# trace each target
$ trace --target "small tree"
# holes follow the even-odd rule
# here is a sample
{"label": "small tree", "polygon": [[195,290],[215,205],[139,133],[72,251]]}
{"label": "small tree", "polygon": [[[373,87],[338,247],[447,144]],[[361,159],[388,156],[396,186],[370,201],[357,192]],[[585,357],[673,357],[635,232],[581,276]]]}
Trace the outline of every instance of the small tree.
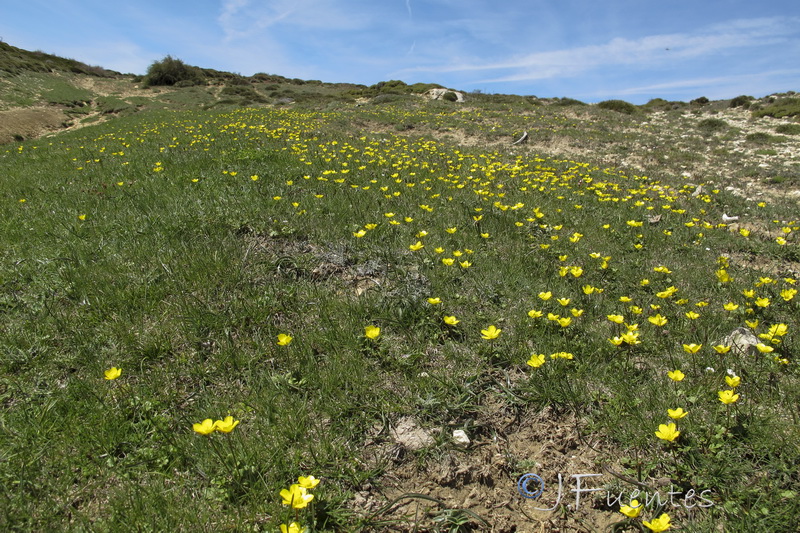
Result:
{"label": "small tree", "polygon": [[149,66],[147,73],[144,79],[145,86],[172,86],[180,83],[181,86],[201,84],[203,80],[202,72],[197,68],[186,64],[181,60],[168,55],[159,61],[156,61]]}

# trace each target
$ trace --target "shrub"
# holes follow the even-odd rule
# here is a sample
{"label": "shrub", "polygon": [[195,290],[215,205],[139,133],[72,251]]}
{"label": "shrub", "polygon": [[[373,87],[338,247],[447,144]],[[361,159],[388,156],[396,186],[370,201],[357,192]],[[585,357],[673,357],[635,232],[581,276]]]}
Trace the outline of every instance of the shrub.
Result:
{"label": "shrub", "polygon": [[746,109],[750,107],[751,101],[755,99],[750,96],[745,95],[741,95],[732,99],[729,104],[729,107],[732,108],[742,107]]}
{"label": "shrub", "polygon": [[457,96],[454,92],[450,91],[448,91],[442,95],[442,99],[451,102],[455,102],[459,101]]}
{"label": "shrub", "polygon": [[565,97],[566,98],[561,98],[556,101],[554,105],[565,106],[571,106],[578,105],[582,106],[587,104],[579,100]]}
{"label": "shrub", "polygon": [[773,102],[759,110],[753,112],[752,116],[755,118],[770,116],[776,118],[782,118],[800,115],[800,98],[784,98]]}
{"label": "shrub", "polygon": [[192,84],[199,84],[203,82],[203,76],[198,68],[188,65],[179,59],[173,58],[169,55],[164,58],[151,64],[144,79],[145,86],[172,86],[182,82],[189,82]]}
{"label": "shrub", "polygon": [[618,112],[631,115],[637,112],[636,106],[628,102],[621,100],[607,100],[598,103],[597,106],[600,108]]}
{"label": "shrub", "polygon": [[800,135],[800,124],[782,124],[775,128],[776,133],[792,135]]}
{"label": "shrub", "polygon": [[728,128],[728,124],[723,120],[715,118],[709,118],[703,120],[698,123],[698,128],[704,132],[709,134],[719,132],[724,130]]}
{"label": "shrub", "polygon": [[703,96],[696,99],[690,101],[690,104],[695,105],[702,106],[707,105],[710,101],[707,97]]}

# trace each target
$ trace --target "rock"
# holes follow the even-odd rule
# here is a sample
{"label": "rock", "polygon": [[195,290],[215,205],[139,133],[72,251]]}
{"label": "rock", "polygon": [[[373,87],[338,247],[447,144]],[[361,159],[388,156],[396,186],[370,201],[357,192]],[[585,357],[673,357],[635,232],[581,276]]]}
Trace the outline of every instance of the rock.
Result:
{"label": "rock", "polygon": [[444,95],[448,93],[453,93],[456,97],[458,102],[464,102],[464,93],[458,91],[442,88],[435,88],[428,91],[427,96],[433,100],[439,100],[443,99]]}
{"label": "rock", "polygon": [[465,431],[461,430],[453,430],[453,440],[456,445],[464,448],[470,445],[471,441]]}
{"label": "rock", "polygon": [[755,346],[760,342],[753,332],[748,329],[743,327],[739,327],[734,330],[723,339],[721,344],[731,346],[731,353],[742,355],[756,352]]}
{"label": "rock", "polygon": [[414,419],[410,417],[404,417],[399,420],[395,428],[392,428],[391,433],[396,443],[407,449],[414,451],[423,449],[434,444],[434,438],[426,431],[417,425]]}

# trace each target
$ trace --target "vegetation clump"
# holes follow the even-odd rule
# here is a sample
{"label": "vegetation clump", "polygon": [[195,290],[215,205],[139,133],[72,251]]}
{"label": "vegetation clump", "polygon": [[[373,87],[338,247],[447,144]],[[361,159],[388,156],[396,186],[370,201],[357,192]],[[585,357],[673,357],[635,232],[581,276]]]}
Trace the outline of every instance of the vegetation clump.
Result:
{"label": "vegetation clump", "polygon": [[613,111],[630,115],[634,115],[637,111],[637,107],[631,103],[621,100],[607,100],[598,103],[597,105],[599,108]]}
{"label": "vegetation clump", "polygon": [[168,56],[151,64],[144,79],[144,84],[146,87],[155,86],[186,86],[199,85],[204,81],[201,69],[185,64],[182,60]]}
{"label": "vegetation clump", "polygon": [[752,115],[754,118],[758,118],[768,116],[775,118],[780,118],[800,116],[800,98],[781,98],[760,109],[753,111]]}

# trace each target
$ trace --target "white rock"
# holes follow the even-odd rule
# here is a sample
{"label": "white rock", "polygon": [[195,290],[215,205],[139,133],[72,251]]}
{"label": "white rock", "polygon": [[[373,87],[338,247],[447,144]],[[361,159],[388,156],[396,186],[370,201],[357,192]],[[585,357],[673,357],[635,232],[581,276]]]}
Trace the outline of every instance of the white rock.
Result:
{"label": "white rock", "polygon": [[466,447],[470,445],[471,441],[465,431],[461,430],[453,430],[453,440],[456,445],[460,447]]}

